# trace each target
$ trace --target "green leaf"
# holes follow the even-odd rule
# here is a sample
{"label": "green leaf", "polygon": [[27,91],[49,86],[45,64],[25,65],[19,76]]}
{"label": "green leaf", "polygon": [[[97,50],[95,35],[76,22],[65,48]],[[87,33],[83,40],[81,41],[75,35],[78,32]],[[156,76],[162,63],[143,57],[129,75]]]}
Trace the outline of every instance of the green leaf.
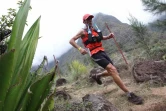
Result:
{"label": "green leaf", "polygon": [[12,50],[8,52],[3,55],[0,56],[0,89],[1,87],[0,92],[0,111],[2,111],[2,109],[4,105],[5,98],[9,88],[11,79],[12,79],[11,76],[13,72],[13,67],[12,69],[13,64],[14,52],[14,50]]}
{"label": "green leaf", "polygon": [[[14,110],[15,108],[19,107],[19,101],[22,101],[23,98],[21,98],[26,89],[27,79],[29,76],[29,74],[33,60],[37,45],[38,41],[39,34],[39,30],[40,16],[30,29],[25,36],[21,44],[21,47],[19,53],[19,57],[17,61],[17,65],[15,66],[15,70],[14,75],[15,75],[12,86],[13,86],[17,85],[17,89],[13,88],[8,93],[8,98],[5,102],[5,111],[12,109]],[[14,94],[15,94],[15,96],[11,95]],[[10,106],[8,105],[9,103],[10,105]]]}
{"label": "green leaf", "polygon": [[[24,38],[21,44],[21,48],[19,54],[19,59],[18,57],[15,73],[15,78],[13,80],[13,84],[18,80],[20,75],[27,77],[28,72],[29,73],[33,60],[37,45],[38,42],[39,32],[40,21],[40,17],[39,17],[27,33]],[[23,72],[22,71],[27,73],[25,74],[26,73],[21,73]],[[20,67],[21,66],[23,67]]]}
{"label": "green leaf", "polygon": [[32,84],[29,89],[25,97],[25,100],[23,105],[22,106],[24,107],[20,108],[23,110],[30,111],[38,111],[40,109],[41,105],[41,104],[48,94],[50,90],[52,84],[50,83],[52,82],[55,75],[55,73],[49,73],[43,76],[43,77]]}
{"label": "green leaf", "polygon": [[40,110],[41,111],[53,111],[54,109],[55,102],[54,97],[55,99],[54,91],[51,95],[46,98],[42,104],[42,106]]}
{"label": "green leaf", "polygon": [[19,57],[19,51],[21,47],[20,48],[22,37],[24,30],[25,25],[28,14],[30,4],[30,0],[25,0],[24,3],[24,5],[22,5],[18,12],[14,21],[14,24],[13,24],[11,36],[8,47],[8,50],[14,49],[16,50],[14,60],[14,67],[16,63],[17,65],[17,60]]}

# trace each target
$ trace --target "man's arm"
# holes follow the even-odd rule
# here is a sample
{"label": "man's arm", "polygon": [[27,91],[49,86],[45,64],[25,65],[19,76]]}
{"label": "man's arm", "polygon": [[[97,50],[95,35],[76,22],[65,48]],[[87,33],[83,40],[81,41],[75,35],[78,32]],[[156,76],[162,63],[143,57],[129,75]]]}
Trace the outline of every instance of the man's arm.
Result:
{"label": "man's arm", "polygon": [[75,41],[84,35],[84,30],[83,29],[79,31],[74,37],[70,39],[69,43],[74,47],[79,50],[82,55],[83,53],[83,55],[87,53],[87,51],[79,46]]}
{"label": "man's arm", "polygon": [[106,40],[114,37],[114,34],[112,33],[108,34],[110,35],[104,36],[103,35],[103,40]]}

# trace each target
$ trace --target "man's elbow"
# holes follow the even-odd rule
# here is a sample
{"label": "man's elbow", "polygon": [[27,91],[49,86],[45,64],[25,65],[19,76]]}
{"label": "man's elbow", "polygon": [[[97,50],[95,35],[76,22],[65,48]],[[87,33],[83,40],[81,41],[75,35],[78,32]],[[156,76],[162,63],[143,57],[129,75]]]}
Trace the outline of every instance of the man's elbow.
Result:
{"label": "man's elbow", "polygon": [[72,38],[69,42],[71,45],[73,43],[73,39]]}

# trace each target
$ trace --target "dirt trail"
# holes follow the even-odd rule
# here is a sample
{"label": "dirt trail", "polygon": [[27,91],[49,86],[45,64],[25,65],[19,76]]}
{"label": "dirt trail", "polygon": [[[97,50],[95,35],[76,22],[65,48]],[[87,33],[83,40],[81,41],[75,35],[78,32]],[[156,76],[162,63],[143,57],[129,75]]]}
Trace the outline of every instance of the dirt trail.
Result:
{"label": "dirt trail", "polygon": [[[86,87],[78,89],[72,88],[75,87],[70,85],[64,86],[67,92],[71,95],[72,99],[72,101],[81,101],[83,96],[84,97],[87,94],[96,94],[103,95],[108,100],[116,106],[119,110],[120,111],[163,111],[160,109],[166,109],[166,90],[166,86],[164,87],[155,88],[151,88],[146,84],[140,84],[132,83],[134,82],[129,80],[131,79],[125,79],[124,81],[130,90],[134,91],[135,92],[139,95],[143,97],[145,101],[143,105],[135,105],[131,103],[128,102],[126,96],[123,91],[119,89],[115,83],[110,83],[109,85],[105,86],[104,85],[100,86],[96,84],[95,85],[90,87]],[[156,108],[157,106],[158,110]],[[165,111],[166,111],[166,110],[162,110]]]}
{"label": "dirt trail", "polygon": [[[110,81],[111,77],[103,78],[102,77],[103,85],[94,84],[92,85],[88,85],[88,83],[84,81],[83,80],[81,77],[80,81],[79,79],[77,84],[75,83],[69,84],[63,85],[65,86],[58,87],[58,89],[62,89],[67,91],[71,96],[72,97],[72,101],[81,101],[83,96],[84,97],[87,94],[98,94],[102,95],[113,104],[114,104],[117,109],[119,109],[119,111],[166,111],[166,86],[162,86],[154,87],[151,83],[151,82],[136,83],[131,73],[131,70],[122,70],[124,71],[120,71],[120,77],[121,75],[123,81],[128,88],[132,91],[144,98],[144,102],[145,101],[143,105],[135,105],[127,101],[127,98],[125,94],[114,82]],[[109,78],[110,83],[106,82]],[[87,76],[89,75],[84,75]]]}

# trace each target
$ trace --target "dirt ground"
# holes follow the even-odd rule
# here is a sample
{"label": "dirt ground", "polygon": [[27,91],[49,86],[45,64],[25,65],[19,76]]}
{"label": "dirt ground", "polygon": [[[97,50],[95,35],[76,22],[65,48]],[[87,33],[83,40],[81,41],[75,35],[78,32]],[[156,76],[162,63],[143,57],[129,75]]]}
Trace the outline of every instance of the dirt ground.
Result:
{"label": "dirt ground", "polygon": [[[102,78],[103,83],[102,85],[94,84],[89,84],[86,79],[87,79],[88,75],[83,75],[79,80],[75,82],[70,84],[66,84],[57,88],[57,90],[64,90],[70,94],[72,99],[71,101],[81,101],[83,96],[87,94],[97,94],[102,95],[114,105],[120,111],[166,111],[166,85],[155,85],[152,83],[148,81],[142,82],[137,82],[132,74],[133,67],[129,68],[125,68],[121,67],[119,73],[120,76],[127,87],[132,91],[143,98],[144,98],[144,104],[140,105],[135,105],[127,101],[127,98],[125,94],[113,81],[111,77]],[[164,73],[166,78],[166,66],[165,62],[163,63],[158,62],[155,64],[159,65],[156,67],[154,62],[148,62],[143,65],[137,63],[137,68],[138,66],[140,70],[136,69],[138,73],[139,72],[142,72],[148,74],[152,74],[154,77],[154,73],[158,72],[159,74]]]}

